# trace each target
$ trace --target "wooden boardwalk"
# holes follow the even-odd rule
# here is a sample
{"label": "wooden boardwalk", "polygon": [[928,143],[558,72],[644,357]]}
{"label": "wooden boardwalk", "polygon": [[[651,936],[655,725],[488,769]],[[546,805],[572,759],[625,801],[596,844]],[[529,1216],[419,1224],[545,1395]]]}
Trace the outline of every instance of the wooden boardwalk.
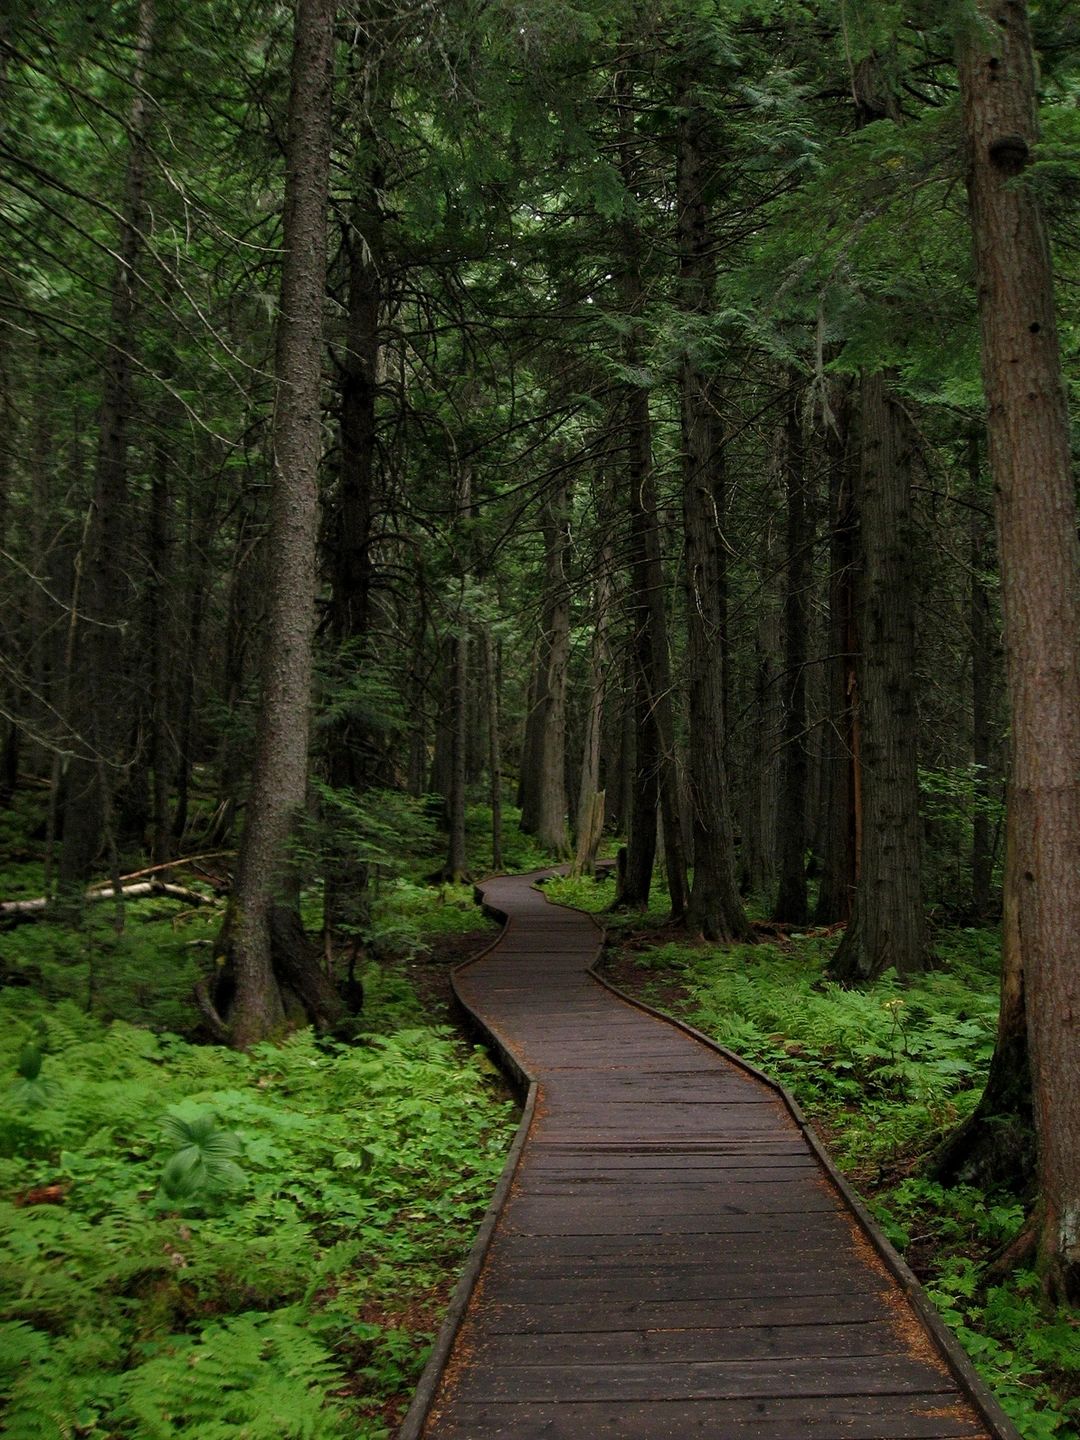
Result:
{"label": "wooden boardwalk", "polygon": [[502,1184],[401,1434],[405,1440],[683,1440],[784,1440],[1018,1436],[941,1328],[902,1263],[866,1222],[784,1093],[691,1033],[620,998],[589,974],[602,934],[583,913],[549,905],[525,876],[491,881],[484,888],[485,903],[508,918],[501,940],[454,976],[459,996],[529,1092],[525,1118]]}

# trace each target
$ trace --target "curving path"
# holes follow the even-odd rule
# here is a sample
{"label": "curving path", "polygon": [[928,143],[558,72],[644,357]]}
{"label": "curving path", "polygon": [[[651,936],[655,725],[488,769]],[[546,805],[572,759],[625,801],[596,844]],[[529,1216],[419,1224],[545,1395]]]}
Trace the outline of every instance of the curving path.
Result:
{"label": "curving path", "polygon": [[1019,1437],[934,1317],[908,1271],[868,1222],[784,1093],[693,1033],[619,997],[590,974],[602,936],[588,915],[548,904],[527,876],[493,880],[484,886],[484,903],[508,918],[500,941],[454,976],[457,992],[518,1078],[531,1083],[522,1130],[456,1301],[401,1433],[401,1440],[660,1440],[710,1436],[710,1440],[903,1440],[907,1437]]}

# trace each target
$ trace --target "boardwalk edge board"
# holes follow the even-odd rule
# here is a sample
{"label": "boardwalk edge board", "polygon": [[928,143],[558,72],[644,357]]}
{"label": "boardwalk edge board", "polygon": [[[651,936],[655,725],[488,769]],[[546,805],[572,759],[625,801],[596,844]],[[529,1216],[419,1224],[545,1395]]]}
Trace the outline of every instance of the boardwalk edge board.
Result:
{"label": "boardwalk edge board", "polygon": [[438,1387],[481,1273],[499,1219],[510,1191],[534,1116],[538,1089],[536,1082],[522,1068],[498,1038],[462,1000],[455,981],[456,973],[480,961],[501,943],[510,928],[510,917],[484,902],[482,887],[476,887],[475,896],[483,911],[501,923],[500,933],[479,952],[455,967],[451,973],[451,984],[455,1001],[464,1014],[469,1026],[493,1052],[519,1097],[523,1097],[523,1112],[503,1169],[453,1294],[410,1405],[398,1432],[397,1440],[419,1440]]}
{"label": "boardwalk edge board", "polygon": [[[824,1148],[791,1092],[778,1081],[700,1031],[621,990],[600,973],[606,930],[594,914],[566,905],[587,917],[597,932],[597,952],[587,968],[588,977],[619,1000],[692,1038],[775,1092],[786,1107],[822,1171],[837,1192],[858,1227],[902,1291],[956,1381],[973,1404],[994,1440],[1024,1440],[930,1301],[913,1272],[885,1236]],[[480,1276],[498,1223],[509,1195],[533,1123],[539,1087],[498,1035],[469,1006],[458,991],[457,976],[487,957],[507,936],[513,919],[485,899],[484,885],[503,877],[493,876],[475,888],[475,899],[487,915],[501,923],[500,932],[487,946],[451,970],[453,997],[469,1028],[489,1047],[518,1095],[524,1096],[523,1113],[504,1167],[396,1440],[420,1440],[439,1386]],[[541,881],[561,872],[554,867],[534,873],[533,887],[543,894]]]}

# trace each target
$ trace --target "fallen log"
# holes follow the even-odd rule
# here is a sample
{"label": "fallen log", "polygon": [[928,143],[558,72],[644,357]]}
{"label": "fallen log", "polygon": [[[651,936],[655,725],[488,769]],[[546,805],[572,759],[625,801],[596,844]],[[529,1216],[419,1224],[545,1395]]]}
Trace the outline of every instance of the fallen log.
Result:
{"label": "fallen log", "polygon": [[[147,881],[121,887],[119,893],[124,900],[158,896],[170,898],[195,906],[206,906],[214,903],[212,898],[198,891],[174,884]],[[31,899],[0,902],[0,916],[26,916],[44,914],[49,904],[49,897],[37,897]],[[91,888],[85,892],[84,898],[87,903],[117,898],[117,891],[111,886]]]}

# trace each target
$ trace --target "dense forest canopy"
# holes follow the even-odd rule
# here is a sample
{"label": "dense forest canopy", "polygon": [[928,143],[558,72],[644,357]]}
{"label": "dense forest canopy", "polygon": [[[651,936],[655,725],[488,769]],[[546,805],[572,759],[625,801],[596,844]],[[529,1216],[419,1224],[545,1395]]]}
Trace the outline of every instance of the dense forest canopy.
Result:
{"label": "dense forest canopy", "polygon": [[[84,927],[105,906],[119,931],[141,885],[198,906],[197,855],[229,898],[196,986],[199,1038],[247,1048],[300,1023],[345,1037],[360,1001],[356,966],[379,949],[378,885],[399,873],[456,881],[512,862],[520,829],[543,856],[591,874],[599,852],[618,854],[617,905],[634,912],[664,887],[675,930],[717,944],[830,927],[827,979],[855,987],[890,972],[909,980],[940,964],[948,930],[1004,922],[1003,1007],[987,1093],[938,1155],[941,1174],[1012,1186],[1035,1203],[1028,1235],[1050,1295],[1080,1299],[1080,627],[1074,482],[1080,358],[1080,13],[1066,0],[665,0],[505,0],[34,4],[9,0],[0,17],[0,369],[1,805],[27,818],[11,860],[33,864],[5,899],[5,923]],[[26,982],[0,955],[0,980]]]}

